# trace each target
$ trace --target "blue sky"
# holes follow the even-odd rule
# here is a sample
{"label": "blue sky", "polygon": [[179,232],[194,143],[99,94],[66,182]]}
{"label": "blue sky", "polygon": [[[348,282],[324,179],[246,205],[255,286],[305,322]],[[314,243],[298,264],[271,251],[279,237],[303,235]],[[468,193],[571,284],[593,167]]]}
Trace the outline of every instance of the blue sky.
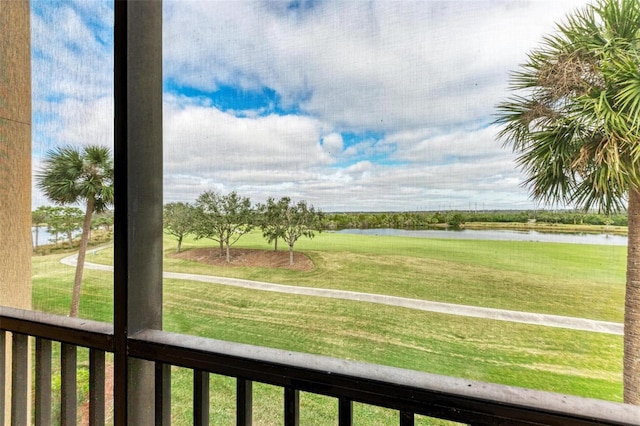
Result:
{"label": "blue sky", "polygon": [[[493,0],[397,1],[180,1],[164,2],[163,43],[164,113],[164,202],[193,200],[204,190],[235,191],[260,203],[270,196],[303,199],[326,211],[377,211],[487,208],[523,209],[536,207],[520,184],[525,179],[515,167],[514,156],[496,140],[495,105],[507,96],[508,75],[559,21],[586,1],[497,1]],[[33,154],[35,171],[47,150],[58,145],[113,144],[113,60],[113,3],[93,0],[32,1]],[[34,189],[34,206],[47,203]]]}

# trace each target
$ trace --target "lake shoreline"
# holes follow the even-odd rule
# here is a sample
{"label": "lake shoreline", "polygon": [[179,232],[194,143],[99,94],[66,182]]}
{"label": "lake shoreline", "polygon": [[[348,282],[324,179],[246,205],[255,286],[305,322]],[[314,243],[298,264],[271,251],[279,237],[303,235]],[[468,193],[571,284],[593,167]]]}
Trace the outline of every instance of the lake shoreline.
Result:
{"label": "lake shoreline", "polygon": [[568,224],[540,222],[467,222],[460,224],[458,228],[455,228],[446,223],[433,224],[427,227],[411,228],[368,227],[358,228],[353,227],[327,230],[339,232],[345,229],[360,229],[364,230],[385,229],[394,229],[410,231],[451,230],[499,230],[522,231],[534,231],[548,233],[566,233],[589,234],[598,234],[617,235],[624,236],[628,235],[628,226],[577,224]]}
{"label": "lake shoreline", "polygon": [[399,237],[466,240],[516,241],[525,242],[583,244],[613,246],[626,246],[628,242],[627,235],[608,232],[588,232],[584,230],[575,231],[566,227],[562,229],[555,227],[551,233],[544,228],[508,228],[500,227],[459,228],[457,229],[440,227],[430,229],[410,230],[387,228],[358,229],[354,228],[336,231],[337,233],[386,237]]}
{"label": "lake shoreline", "polygon": [[624,226],[576,224],[575,225],[563,224],[555,224],[539,222],[522,223],[512,222],[505,223],[497,222],[468,222],[470,223],[461,224],[460,229],[475,229],[480,230],[484,229],[501,230],[535,231],[551,233],[557,232],[560,233],[580,233],[599,234],[628,235],[628,227]]}

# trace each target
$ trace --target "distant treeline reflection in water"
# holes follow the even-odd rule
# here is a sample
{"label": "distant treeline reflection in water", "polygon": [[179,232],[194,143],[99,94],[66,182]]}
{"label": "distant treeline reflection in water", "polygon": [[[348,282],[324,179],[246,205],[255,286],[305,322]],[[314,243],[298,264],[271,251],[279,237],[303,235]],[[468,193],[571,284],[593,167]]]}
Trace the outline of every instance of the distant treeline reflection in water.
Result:
{"label": "distant treeline reflection in water", "polygon": [[524,231],[514,230],[499,230],[495,229],[485,230],[466,229],[460,230],[408,230],[385,228],[381,229],[343,229],[335,232],[346,234],[410,237],[479,240],[520,241],[562,243],[627,246],[627,236],[608,234],[570,233],[544,232],[529,230]]}

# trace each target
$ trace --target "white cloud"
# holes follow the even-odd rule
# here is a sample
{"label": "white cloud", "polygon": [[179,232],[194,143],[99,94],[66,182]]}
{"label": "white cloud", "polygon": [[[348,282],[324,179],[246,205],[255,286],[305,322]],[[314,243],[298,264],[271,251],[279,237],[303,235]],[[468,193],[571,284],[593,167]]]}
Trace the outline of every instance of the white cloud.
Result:
{"label": "white cloud", "polygon": [[413,140],[405,134],[396,139],[394,134],[385,139],[385,143],[394,143],[397,147],[394,158],[403,161],[421,163],[434,163],[438,164],[467,161],[476,162],[482,162],[489,158],[498,157],[510,157],[502,147],[501,142],[497,141],[498,127],[493,125],[482,129],[465,131],[459,130],[446,133],[432,134],[424,138],[418,133]]}
{"label": "white cloud", "polygon": [[56,139],[62,143],[68,144],[85,145],[103,145],[113,148],[114,122],[114,109],[113,100],[110,96],[83,101],[68,99],[52,106],[58,115],[59,120],[62,124],[61,130],[55,134]]}
{"label": "white cloud", "polygon": [[169,2],[166,7],[165,44],[166,75],[176,80],[203,89],[212,89],[221,83],[240,84],[247,88],[265,86],[275,89],[286,102],[297,102],[306,111],[340,128],[362,128],[397,132],[407,127],[453,125],[486,118],[495,103],[505,92],[507,71],[516,66],[565,13],[584,1],[536,1],[532,2],[452,1],[383,2],[319,2],[306,11],[288,11],[260,2]]}
{"label": "white cloud", "polygon": [[[78,11],[68,6],[56,7],[46,2],[38,2],[36,6],[46,8],[41,14],[31,13],[33,55],[32,60],[32,76],[34,97],[38,99],[43,98],[51,99],[70,98],[84,100],[113,95],[113,59],[112,46],[100,38],[100,34],[112,29],[112,23],[105,28],[92,25],[84,20]],[[92,5],[102,11],[105,6],[100,7],[100,2],[86,2],[87,6]]]}
{"label": "white cloud", "polygon": [[[254,118],[238,117],[210,106],[193,103],[181,104],[178,98],[168,97],[164,110],[164,157],[165,185],[171,193],[170,198],[194,199],[193,185],[200,191],[217,188],[224,192],[241,188],[250,191],[254,188],[278,188],[301,184],[311,179],[316,179],[321,169],[334,163],[329,147],[337,147],[339,142],[334,136],[328,135],[328,145],[322,145],[322,124],[310,117],[272,115]],[[177,176],[193,186],[189,189],[175,181]],[[276,194],[262,194],[263,200],[267,196]]]}
{"label": "white cloud", "polygon": [[[264,110],[222,111],[203,99],[164,94],[164,201],[193,201],[203,190],[237,191],[257,202],[269,196],[304,199],[326,210],[398,210],[464,208],[479,202],[489,207],[515,208],[532,206],[520,184],[524,179],[514,165],[514,155],[495,140],[496,127],[491,125],[494,105],[506,96],[507,76],[563,15],[587,1],[482,1],[316,2],[295,11],[277,2],[214,2],[181,0],[164,2],[164,79],[207,92],[224,85],[247,90],[269,87],[280,97],[281,106],[300,113],[266,114]],[[32,2],[47,11],[32,14],[34,121],[34,158],[53,145],[98,143],[111,145],[113,130],[112,28],[113,10],[102,2],[77,1],[56,5],[43,2]],[[342,137],[345,132],[372,137],[354,141]]]}
{"label": "white cloud", "polygon": [[[418,206],[441,204],[488,202],[497,205],[532,206],[520,184],[524,178],[514,167],[514,156],[496,140],[496,126],[486,126],[492,119],[494,105],[506,96],[507,75],[564,15],[586,1],[491,2],[487,1],[424,1],[414,2],[320,2],[307,9],[287,10],[277,3],[247,2],[236,3],[166,2],[165,49],[165,73],[175,81],[209,91],[222,84],[238,85],[248,89],[266,86],[275,90],[286,104],[297,104],[316,125],[293,151],[282,133],[272,134],[263,118],[256,118],[250,131],[282,141],[276,145],[293,153],[284,156],[277,150],[263,151],[247,145],[240,166],[224,160],[218,180],[237,183],[250,192],[282,190],[319,201],[328,209],[409,209]],[[228,144],[244,147],[237,132],[239,119],[222,115],[217,122],[228,131],[200,128],[208,136],[229,139],[216,149],[221,158],[229,159]],[[345,145],[340,132],[385,131],[382,141],[372,138]],[[295,133],[297,119],[286,116],[287,127]],[[332,158],[347,165],[338,168]]]}
{"label": "white cloud", "polygon": [[87,0],[70,3],[33,2],[31,15],[32,53],[33,135],[34,158],[44,156],[48,149],[55,146],[71,144],[97,144],[113,146],[113,47],[111,42],[113,29],[113,12],[104,2]]}
{"label": "white cloud", "polygon": [[258,170],[278,170],[303,169],[317,165],[331,163],[331,158],[320,144],[320,125],[318,121],[310,117],[272,115],[255,118],[237,117],[212,107],[194,104],[178,105],[170,101],[165,103],[164,124],[165,166],[168,170],[183,169],[187,163],[190,169],[205,172],[230,172],[241,169]]}
{"label": "white cloud", "polygon": [[322,138],[322,147],[329,155],[334,156],[338,155],[342,152],[343,148],[343,140],[342,136],[338,133],[332,133]]}

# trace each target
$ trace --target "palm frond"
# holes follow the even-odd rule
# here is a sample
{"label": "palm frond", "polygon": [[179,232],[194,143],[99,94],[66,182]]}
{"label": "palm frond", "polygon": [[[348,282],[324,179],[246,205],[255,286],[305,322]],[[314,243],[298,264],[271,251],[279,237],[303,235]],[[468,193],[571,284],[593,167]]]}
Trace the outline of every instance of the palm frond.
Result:
{"label": "palm frond", "polygon": [[636,0],[598,0],[596,4],[574,11],[557,29],[555,33],[544,38],[539,48],[531,52],[526,63],[510,75],[510,88],[514,94],[505,101],[497,105],[496,123],[502,125],[497,138],[518,153],[517,164],[526,175],[524,185],[528,187],[533,198],[544,202],[570,204],[585,208],[596,208],[609,212],[623,208],[630,185],[640,189],[640,3]]}
{"label": "palm frond", "polygon": [[57,204],[72,204],[82,202],[90,198],[94,200],[95,211],[102,211],[113,204],[113,162],[109,148],[91,145],[82,149],[72,146],[59,147],[47,152],[42,169],[36,176],[37,185],[50,200]]}

